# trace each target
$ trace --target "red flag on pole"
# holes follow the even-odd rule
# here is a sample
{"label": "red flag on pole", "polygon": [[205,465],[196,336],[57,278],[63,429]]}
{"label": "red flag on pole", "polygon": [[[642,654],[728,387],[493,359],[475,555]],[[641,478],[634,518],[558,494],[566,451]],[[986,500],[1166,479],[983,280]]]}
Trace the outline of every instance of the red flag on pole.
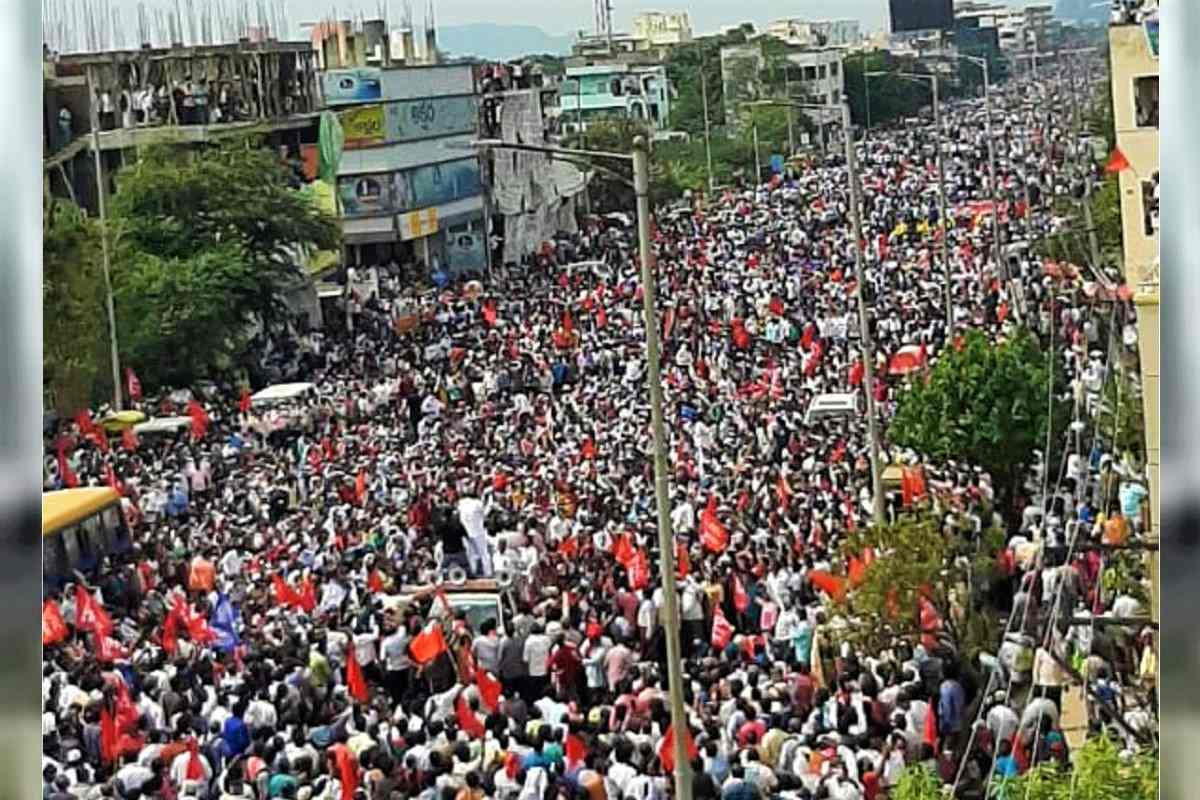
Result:
{"label": "red flag on pole", "polygon": [[245,414],[249,412],[252,404],[252,400],[250,392],[248,388],[243,388],[240,395],[238,407],[240,413]]}
{"label": "red flag on pole", "polygon": [[683,542],[676,542],[675,549],[675,553],[677,572],[677,576],[681,579],[686,577],[690,572],[690,559],[687,547]]}
{"label": "red flag on pole", "polygon": [[348,654],[347,661],[347,685],[350,695],[360,703],[366,703],[368,699],[368,690],[362,670],[358,663],[354,646],[352,641],[347,649]]}
{"label": "red flag on pole", "polygon": [[809,577],[811,582],[816,588],[829,594],[835,601],[840,602],[844,599],[846,591],[845,579],[830,574],[822,570],[814,570],[809,573]]}
{"label": "red flag on pole", "polygon": [[75,417],[75,421],[80,430],[81,434],[86,435],[95,429],[95,424],[92,419],[90,410],[85,409],[78,412]]}
{"label": "red flag on pole", "polygon": [[81,585],[77,585],[75,598],[76,612],[76,629],[85,632],[93,632],[106,635],[112,632],[114,628],[112,621],[99,601]]}
{"label": "red flag on pole", "polygon": [[284,581],[280,575],[274,573],[271,577],[275,595],[276,604],[281,605],[295,607],[299,607],[301,604],[300,596],[291,585]]}
{"label": "red flag on pole", "polygon": [[721,650],[727,647],[733,636],[733,628],[725,616],[719,605],[714,610],[711,643],[714,648]]}
{"label": "red flag on pole", "polygon": [[442,631],[441,625],[435,622],[415,637],[410,645],[410,652],[414,660],[423,665],[430,663],[442,653],[447,651],[447,646]]}
{"label": "red flag on pole", "polygon": [[1131,168],[1131,164],[1119,148],[1114,148],[1105,166],[1105,172],[1109,174],[1118,173]]}
{"label": "red flag on pole", "polygon": [[857,387],[862,382],[865,371],[861,360],[856,360],[850,369],[848,379],[851,386]]}
{"label": "red flag on pole", "polygon": [[716,513],[716,500],[714,495],[710,495],[707,506],[700,516],[700,533],[703,546],[708,550],[719,553],[724,551],[727,547],[729,542],[729,532],[717,518]]}
{"label": "red flag on pole", "polygon": [[57,603],[52,600],[46,600],[43,605],[42,614],[42,638],[43,646],[48,646],[59,643],[67,638],[68,631],[60,609]]}
{"label": "red flag on pole", "polygon": [[302,580],[301,585],[301,589],[298,600],[300,606],[306,612],[311,613],[317,607],[315,589],[310,576],[305,576]]}
{"label": "red flag on pole", "polygon": [[476,667],[476,683],[482,703],[490,710],[498,709],[502,688],[501,682],[485,670]]}
{"label": "red flag on pole", "polygon": [[339,743],[334,745],[329,749],[333,752],[340,783],[340,790],[339,800],[353,800],[358,784],[358,768],[355,762],[355,758],[347,746]]}
{"label": "red flag on pole", "polygon": [[118,734],[115,720],[106,703],[101,709],[100,718],[100,750],[102,762],[110,763],[115,762],[118,742]]}
{"label": "red flag on pole", "polygon": [[[665,772],[669,774],[675,772],[675,747],[674,724],[668,725],[667,731],[659,747],[658,754]],[[694,760],[698,755],[698,750],[690,731],[685,724],[685,751],[689,760]]]}
{"label": "red flag on pole", "polygon": [[496,306],[494,301],[490,299],[484,303],[482,310],[482,315],[486,325],[493,328],[496,325],[498,316]]}
{"label": "red flag on pole", "polygon": [[611,553],[617,562],[628,569],[635,557],[634,550],[629,540],[629,535],[625,533],[621,533],[614,537]]}
{"label": "red flag on pole", "polygon": [[749,605],[749,597],[739,576],[734,575],[732,581],[732,591],[734,607],[740,613],[744,613]]}
{"label": "red flag on pole", "polygon": [[140,400],[142,396],[142,390],[141,383],[132,368],[127,367],[125,370],[126,382],[126,388],[128,396],[133,400]]}
{"label": "red flag on pole", "polygon": [[197,401],[193,400],[188,403],[188,416],[191,417],[191,430],[193,439],[196,440],[203,438],[207,431],[209,423],[209,416],[202,406]]}
{"label": "red flag on pole", "polygon": [[160,643],[164,651],[169,655],[174,655],[177,649],[177,639],[178,617],[177,611],[173,607],[167,614],[160,639]]}

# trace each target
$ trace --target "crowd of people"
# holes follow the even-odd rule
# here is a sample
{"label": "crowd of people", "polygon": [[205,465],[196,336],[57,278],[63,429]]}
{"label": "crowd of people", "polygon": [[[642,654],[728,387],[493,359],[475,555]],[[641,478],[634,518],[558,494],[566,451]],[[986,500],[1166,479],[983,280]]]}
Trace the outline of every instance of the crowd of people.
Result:
{"label": "crowd of people", "polygon": [[[1035,82],[1013,81],[996,91],[1000,209],[978,210],[992,196],[979,100],[947,102],[942,117],[949,224],[939,225],[931,124],[874,130],[860,143],[866,285],[878,363],[860,363],[846,166],[838,156],[812,160],[762,185],[728,190],[656,219],[654,236],[679,607],[691,787],[696,798],[885,798],[906,768],[923,763],[963,797],[982,797],[989,782],[1049,761],[1070,769],[1062,699],[1076,669],[1094,686],[1091,718],[1130,749],[1147,746],[1155,725],[1153,636],[1069,624],[1075,613],[1144,614],[1137,598],[1102,590],[1099,553],[1069,544],[1141,535],[1145,478],[1092,425],[1108,370],[1136,351],[1129,300],[1089,303],[1084,279],[1051,272],[1023,241],[1049,230],[1051,199],[1096,176],[1065,116],[1066,78],[1044,67]],[[277,346],[314,392],[295,402],[282,435],[234,392],[204,402],[204,430],[102,450],[67,424],[67,463],[83,483],[121,485],[135,550],[46,593],[67,632],[43,653],[45,798],[167,798],[645,800],[673,795],[667,668],[636,237],[623,223],[594,219],[524,261],[498,267],[482,287],[421,293],[381,271],[378,294],[356,303],[350,333],[327,332]],[[921,634],[875,652],[850,644],[841,542],[873,518],[866,417],[860,413],[805,424],[807,405],[820,394],[861,392],[866,368],[876,380],[885,463],[921,464],[921,489],[888,492],[886,517],[919,507],[943,521],[942,536],[971,539],[995,524],[1006,531],[999,602],[976,611],[1014,620],[1005,642],[969,661],[939,623],[959,610],[920,603]],[[1000,341],[1021,324],[1055,342],[1078,409],[1076,430],[1053,432],[1075,448],[1061,481],[1055,464],[1034,471],[1008,507],[994,477],[967,463],[936,463],[888,443],[885,427],[907,378],[888,374],[893,355],[914,346],[929,363],[970,329]],[[502,601],[496,620],[455,607],[455,584],[491,578]],[[997,271],[987,213],[999,213],[1005,258]],[[417,327],[396,323],[416,305],[426,310]],[[949,270],[942,264],[939,237],[948,236]],[[64,485],[52,465],[46,488]]]}

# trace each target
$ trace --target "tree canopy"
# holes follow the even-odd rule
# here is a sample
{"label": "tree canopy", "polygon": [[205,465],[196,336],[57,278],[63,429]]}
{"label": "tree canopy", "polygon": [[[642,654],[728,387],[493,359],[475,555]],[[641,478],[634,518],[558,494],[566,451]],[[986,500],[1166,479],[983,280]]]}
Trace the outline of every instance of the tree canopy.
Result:
{"label": "tree canopy", "polygon": [[[960,460],[982,467],[992,475],[998,496],[1010,501],[1034,449],[1045,450],[1047,427],[1053,422],[1053,430],[1062,432],[1068,410],[1062,398],[1062,370],[1042,349],[1033,333],[1021,328],[1012,336],[994,345],[980,331],[969,331],[959,347],[946,347],[939,355],[926,380],[914,380],[900,394],[898,408],[887,433],[893,442],[941,461]],[[1054,366],[1055,387],[1047,401],[1052,362]]]}

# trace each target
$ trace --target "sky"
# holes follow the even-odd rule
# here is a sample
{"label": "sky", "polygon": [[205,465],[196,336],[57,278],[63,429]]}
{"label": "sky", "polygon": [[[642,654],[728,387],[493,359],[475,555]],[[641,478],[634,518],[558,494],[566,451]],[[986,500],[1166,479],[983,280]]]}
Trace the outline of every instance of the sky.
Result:
{"label": "sky", "polygon": [[[815,20],[852,18],[860,20],[864,33],[886,29],[888,0],[612,0],[614,28],[619,31],[629,31],[633,15],[641,10],[688,11],[695,34],[713,33],[724,25],[750,20],[760,26],[773,19],[795,17]],[[453,25],[478,22],[534,25],[555,36],[593,27],[593,0],[434,0],[438,24]],[[372,17],[383,0],[285,0],[290,20],[296,27],[290,34],[299,37],[299,23],[327,17],[334,9],[340,17],[361,12]],[[125,25],[133,25],[140,0],[109,0],[113,7],[120,8]],[[422,24],[427,0],[410,0],[416,25]],[[148,8],[173,8],[175,0],[143,0]],[[387,0],[391,15],[398,20],[403,0]],[[227,9],[241,4],[242,0],[219,0]],[[1009,5],[1020,7],[1038,0],[1009,0]],[[204,5],[207,0],[194,0],[196,7]],[[250,8],[255,8],[255,0],[246,0]],[[180,6],[186,9],[186,0],[180,0]]]}

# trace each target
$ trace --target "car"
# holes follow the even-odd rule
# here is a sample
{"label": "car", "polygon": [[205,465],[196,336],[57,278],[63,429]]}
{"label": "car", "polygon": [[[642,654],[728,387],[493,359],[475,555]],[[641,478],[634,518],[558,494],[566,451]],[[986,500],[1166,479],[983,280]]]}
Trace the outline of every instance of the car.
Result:
{"label": "car", "polygon": [[465,611],[472,630],[478,631],[483,623],[490,619],[495,620],[501,634],[505,631],[504,595],[500,583],[491,579],[476,579],[453,584],[414,586],[410,585],[402,587],[399,592],[383,596],[380,600],[385,614],[397,615],[420,597],[443,591],[452,611]]}
{"label": "car", "polygon": [[859,393],[829,393],[816,396],[810,403],[804,418],[804,423],[809,426],[824,419],[858,416],[864,413]]}

